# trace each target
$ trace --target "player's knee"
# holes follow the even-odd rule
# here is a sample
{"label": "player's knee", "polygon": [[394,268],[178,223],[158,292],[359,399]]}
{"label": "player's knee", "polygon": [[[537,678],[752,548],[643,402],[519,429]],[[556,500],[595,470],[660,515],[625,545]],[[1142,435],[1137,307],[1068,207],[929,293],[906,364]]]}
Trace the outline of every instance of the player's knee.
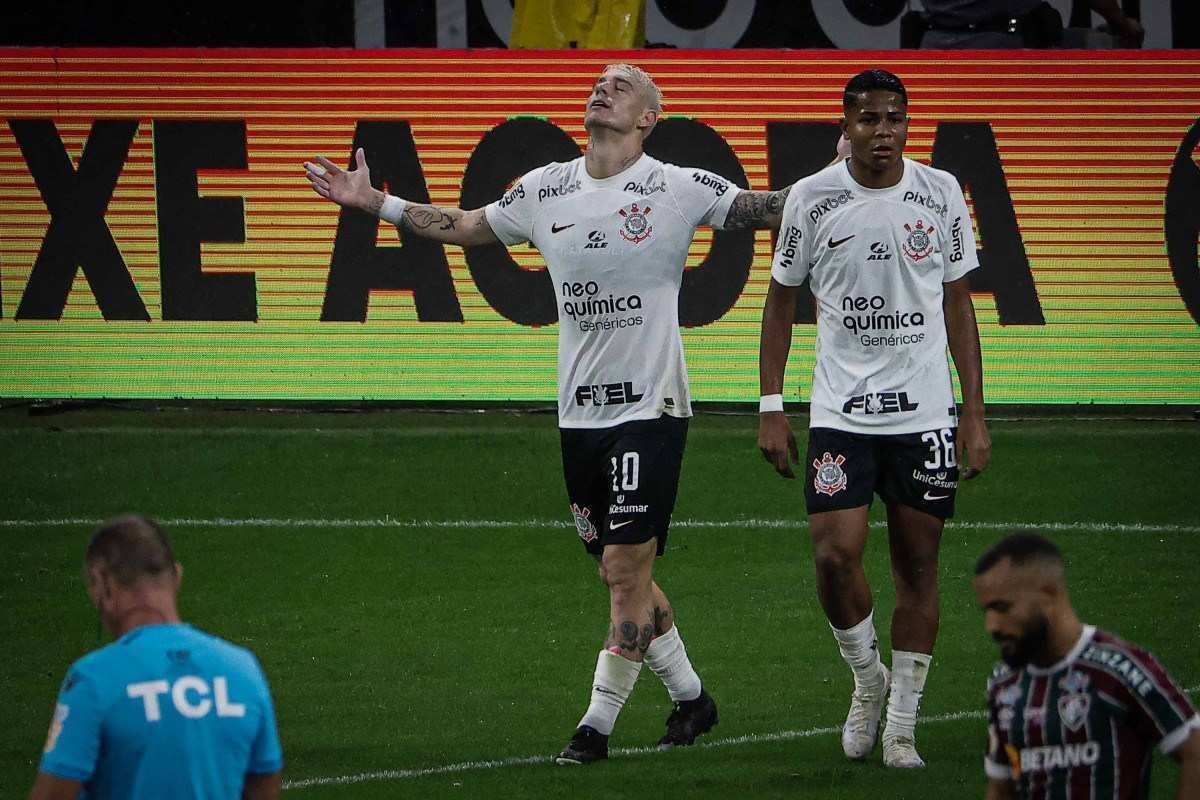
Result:
{"label": "player's knee", "polygon": [[936,554],[925,556],[910,554],[901,559],[894,559],[893,566],[898,591],[906,591],[921,595],[936,594],[937,588],[938,560]]}
{"label": "player's knee", "polygon": [[825,542],[814,547],[814,560],[818,573],[829,576],[842,576],[853,570],[858,564],[859,554],[835,542]]}
{"label": "player's knee", "polygon": [[899,605],[907,606],[930,605],[936,607],[938,600],[938,590],[936,572],[926,572],[906,576],[896,573],[895,578],[896,601]]}
{"label": "player's knee", "polygon": [[607,552],[600,566],[602,577],[612,593],[615,599],[628,594],[646,591],[651,581],[650,573],[639,560],[625,556],[615,556],[610,558]]}

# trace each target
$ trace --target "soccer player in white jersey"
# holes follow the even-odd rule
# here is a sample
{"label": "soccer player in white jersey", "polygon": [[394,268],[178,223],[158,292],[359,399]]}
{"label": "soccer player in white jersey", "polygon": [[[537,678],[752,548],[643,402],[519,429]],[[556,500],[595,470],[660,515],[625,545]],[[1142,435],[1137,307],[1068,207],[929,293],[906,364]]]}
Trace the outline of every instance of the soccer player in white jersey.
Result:
{"label": "soccer player in white jersey", "polygon": [[[852,156],[794,184],[786,202],[763,316],[760,357],[760,450],[780,474],[791,479],[798,448],[783,411],[782,390],[798,287],[807,276],[817,307],[817,339],[805,488],[819,596],[842,655],[853,671],[855,686],[841,741],[847,757],[862,760],[874,749],[885,701],[884,763],[891,767],[923,767],[913,733],[938,627],[937,553],[945,519],[951,517],[962,458],[970,459],[965,478],[987,466],[991,445],[984,418],[980,346],[966,274],[978,265],[971,222],[962,192],[954,176],[902,157],[909,122],[906,91],[896,75],[873,69],[850,79],[844,94],[843,131],[850,143]],[[891,625],[892,667],[889,672],[878,654],[871,592],[861,563],[868,533],[868,511],[875,492],[885,502],[896,603]],[[957,416],[946,353],[948,343],[964,393],[961,419]]]}
{"label": "soccer player in white jersey", "polygon": [[315,192],[342,205],[358,208],[399,225],[402,231],[462,246],[532,242],[545,257],[559,305],[558,407],[564,472],[574,527],[610,591],[609,633],[598,656],[589,705],[567,747],[556,758],[559,764],[583,764],[607,757],[609,736],[645,662],[663,682],[675,704],[659,746],[690,745],[717,722],[717,709],[688,658],[670,603],[653,578],[654,561],[663,551],[675,499],[691,405],[678,318],[678,297],[688,248],[698,225],[729,228],[776,227],[786,194],[741,191],[716,174],[661,162],[644,153],[643,143],[661,114],[661,94],[649,75],[633,65],[611,65],[596,80],[584,110],[589,143],[584,157],[535,169],[518,179],[504,197],[484,207],[469,211],[409,203],[372,188],[363,152],[356,153],[357,169],[345,172],[324,158],[304,165]]}

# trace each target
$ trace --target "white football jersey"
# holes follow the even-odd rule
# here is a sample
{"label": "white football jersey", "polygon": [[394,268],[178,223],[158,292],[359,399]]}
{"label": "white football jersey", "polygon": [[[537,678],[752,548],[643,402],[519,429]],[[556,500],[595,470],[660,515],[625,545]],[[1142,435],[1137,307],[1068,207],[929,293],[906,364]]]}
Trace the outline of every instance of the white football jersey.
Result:
{"label": "white football jersey", "polygon": [[688,250],[697,225],[722,226],[739,187],[710,172],[667,164],[645,154],[619,174],[601,180],[589,177],[582,157],[570,162],[548,164],[524,175],[503,198],[485,207],[486,218],[497,237],[508,246],[529,241],[542,253],[554,285],[560,321],[558,363],[559,423],[564,428],[602,428],[632,420],[691,415],[689,387],[678,321],[678,297]]}
{"label": "white football jersey", "polygon": [[787,199],[772,267],[772,278],[793,287],[808,277],[817,305],[817,336],[810,425],[864,433],[912,433],[957,425],[947,351],[947,337],[943,312],[943,284],[960,278],[978,266],[971,221],[962,190],[952,174],[904,158],[903,177],[895,187],[874,190],[860,185],[850,175],[848,162],[839,162],[795,183]]}

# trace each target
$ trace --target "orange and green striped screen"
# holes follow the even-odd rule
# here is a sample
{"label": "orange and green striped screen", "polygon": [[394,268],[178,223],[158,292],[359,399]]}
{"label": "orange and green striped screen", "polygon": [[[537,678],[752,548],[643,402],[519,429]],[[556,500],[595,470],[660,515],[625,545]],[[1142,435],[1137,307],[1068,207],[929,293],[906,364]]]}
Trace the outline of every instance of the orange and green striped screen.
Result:
{"label": "orange and green striped screen", "polygon": [[[530,247],[462,249],[407,237],[358,213],[343,212],[310,190],[300,165],[319,153],[346,164],[357,145],[366,148],[377,181],[396,194],[449,206],[476,207],[497,198],[517,175],[538,164],[574,157],[586,145],[582,109],[592,81],[607,62],[636,61],[655,76],[666,97],[665,118],[646,145],[657,158],[713,169],[749,189],[780,188],[829,162],[846,79],[867,66],[885,66],[906,80],[912,117],[907,155],[954,172],[965,186],[983,266],[972,279],[991,403],[1195,403],[1200,401],[1200,277],[1197,273],[1197,230],[1200,225],[1200,56],[1185,51],[1018,53],[687,51],[616,53],[487,51],[175,50],[8,49],[0,58],[0,397],[551,401],[555,396],[556,325],[550,285],[538,252]],[[693,390],[700,401],[744,401],[756,398],[759,321],[770,272],[772,235],[699,231],[692,245],[680,306]],[[807,399],[815,330],[801,303],[788,370],[789,396]]]}

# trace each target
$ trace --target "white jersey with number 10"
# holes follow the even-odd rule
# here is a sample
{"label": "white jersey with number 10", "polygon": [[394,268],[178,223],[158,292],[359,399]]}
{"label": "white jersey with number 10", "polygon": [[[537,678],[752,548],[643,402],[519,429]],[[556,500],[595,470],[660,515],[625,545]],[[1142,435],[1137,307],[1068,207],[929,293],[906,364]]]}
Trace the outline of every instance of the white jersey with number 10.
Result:
{"label": "white jersey with number 10", "polygon": [[550,164],[525,174],[503,198],[485,207],[486,218],[498,238],[508,246],[529,241],[542,253],[554,285],[560,325],[558,363],[559,422],[564,428],[602,428],[633,420],[692,415],[686,367],[678,322],[678,297],[689,246],[698,225],[722,225],[738,188],[711,172],[667,164],[643,154],[639,160],[618,174],[601,180],[589,177],[582,157],[571,162]]}

